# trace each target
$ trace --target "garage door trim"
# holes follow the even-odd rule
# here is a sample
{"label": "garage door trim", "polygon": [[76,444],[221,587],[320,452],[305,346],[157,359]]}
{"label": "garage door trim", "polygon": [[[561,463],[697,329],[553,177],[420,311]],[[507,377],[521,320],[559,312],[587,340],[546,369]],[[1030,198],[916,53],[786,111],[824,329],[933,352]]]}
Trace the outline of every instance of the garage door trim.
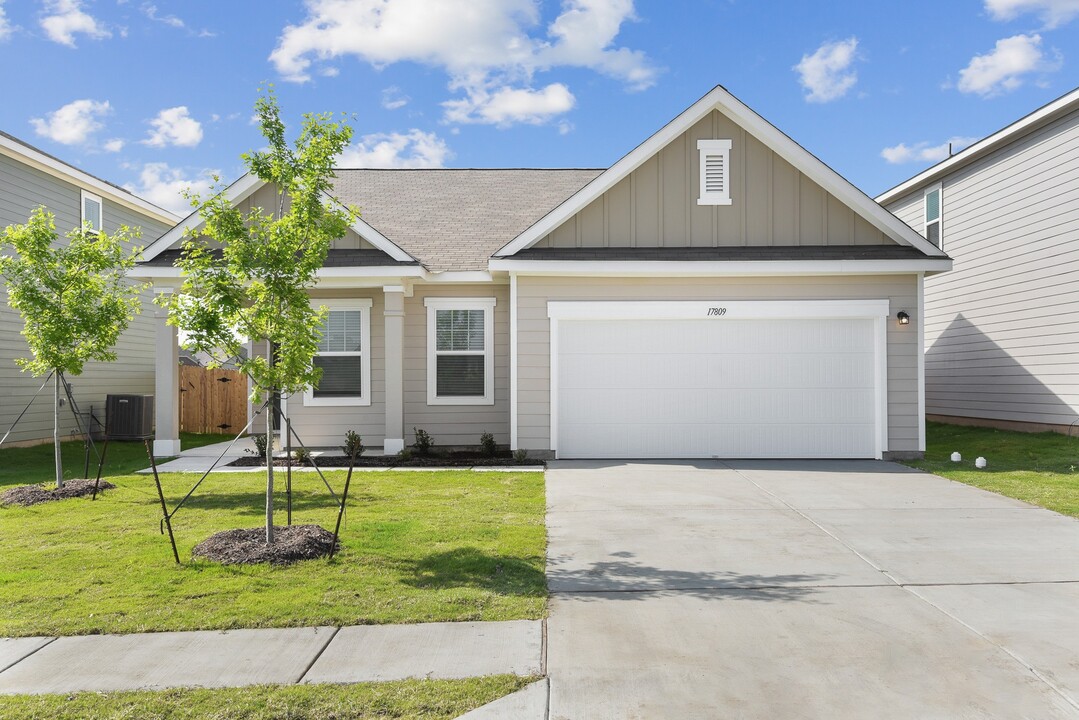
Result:
{"label": "garage door trim", "polygon": [[854,318],[874,320],[875,374],[876,456],[879,460],[888,449],[887,356],[887,320],[891,315],[889,299],[861,299],[857,300],[797,300],[755,301],[733,300],[683,301],[548,301],[548,316],[550,320],[550,442],[555,458],[559,458],[558,396],[559,320],[626,320],[630,319],[659,320],[701,319],[721,322],[727,320],[778,319],[831,319]]}

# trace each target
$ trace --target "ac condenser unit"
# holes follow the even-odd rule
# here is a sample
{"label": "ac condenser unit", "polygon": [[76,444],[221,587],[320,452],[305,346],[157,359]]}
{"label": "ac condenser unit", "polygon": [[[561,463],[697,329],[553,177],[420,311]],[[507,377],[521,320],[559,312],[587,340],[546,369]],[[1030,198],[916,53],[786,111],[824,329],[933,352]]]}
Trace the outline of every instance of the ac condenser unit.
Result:
{"label": "ac condenser unit", "polygon": [[154,395],[107,395],[106,420],[107,435],[112,439],[121,440],[141,440],[153,437],[154,403]]}

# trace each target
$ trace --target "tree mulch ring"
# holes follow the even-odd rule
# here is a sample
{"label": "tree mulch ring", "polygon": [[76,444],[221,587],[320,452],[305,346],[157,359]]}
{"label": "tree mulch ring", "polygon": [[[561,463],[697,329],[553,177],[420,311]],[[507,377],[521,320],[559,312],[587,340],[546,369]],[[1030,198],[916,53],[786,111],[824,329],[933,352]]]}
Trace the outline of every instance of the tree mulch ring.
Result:
{"label": "tree mulch ring", "polygon": [[[435,452],[428,456],[420,456],[414,455],[406,459],[396,455],[381,455],[361,456],[356,458],[355,467],[389,467],[393,468],[414,467],[458,467],[465,468],[481,466],[495,466],[500,467],[520,465],[534,466],[543,465],[543,461],[529,458],[521,462],[516,461],[510,453],[500,452],[493,456],[471,451],[450,451],[446,452]],[[349,456],[321,454],[312,458],[313,462],[322,468],[347,468],[349,464]],[[227,465],[233,467],[264,467],[266,463],[264,458],[253,456],[243,456]],[[312,467],[312,461],[275,457],[274,467]]]}
{"label": "tree mulch ring", "polygon": [[274,526],[274,544],[266,544],[265,528],[236,529],[219,532],[194,547],[193,556],[223,564],[249,564],[268,563],[276,565],[284,565],[303,560],[315,559],[329,555],[333,542],[333,533],[317,525]]}
{"label": "tree mulch ring", "polygon": [[[74,479],[65,481],[63,488],[47,487],[40,485],[29,485],[12,488],[0,495],[0,504],[6,505],[31,506],[48,502],[93,495],[95,480],[91,479]],[[98,493],[117,487],[113,484],[103,480],[98,484]]]}

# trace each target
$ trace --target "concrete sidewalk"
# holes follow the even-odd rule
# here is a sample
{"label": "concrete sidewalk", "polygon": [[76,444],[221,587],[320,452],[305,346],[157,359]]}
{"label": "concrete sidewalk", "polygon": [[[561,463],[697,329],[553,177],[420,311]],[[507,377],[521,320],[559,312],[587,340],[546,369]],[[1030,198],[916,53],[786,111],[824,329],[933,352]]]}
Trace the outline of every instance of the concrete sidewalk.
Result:
{"label": "concrete sidewalk", "polygon": [[265,684],[349,683],[417,678],[456,679],[498,674],[542,675],[543,636],[542,621],[509,621],[370,626],[147,633],[142,634],[0,639],[0,694],[37,694],[88,691],[155,690],[179,687],[221,688]]}

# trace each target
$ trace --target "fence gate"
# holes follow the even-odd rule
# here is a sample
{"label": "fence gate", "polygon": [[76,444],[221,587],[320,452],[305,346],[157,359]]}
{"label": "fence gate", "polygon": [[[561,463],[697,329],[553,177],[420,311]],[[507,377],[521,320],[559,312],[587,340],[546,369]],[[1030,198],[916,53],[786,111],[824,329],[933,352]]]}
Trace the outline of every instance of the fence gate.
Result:
{"label": "fence gate", "polygon": [[191,366],[180,366],[180,428],[181,432],[204,433],[237,433],[247,424],[247,384],[245,376],[237,370],[213,369]]}

